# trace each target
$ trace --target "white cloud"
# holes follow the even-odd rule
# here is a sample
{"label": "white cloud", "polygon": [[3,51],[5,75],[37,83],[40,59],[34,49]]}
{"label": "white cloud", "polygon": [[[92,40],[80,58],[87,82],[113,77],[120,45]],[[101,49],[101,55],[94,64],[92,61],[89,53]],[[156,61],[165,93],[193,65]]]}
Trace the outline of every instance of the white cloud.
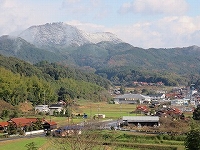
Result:
{"label": "white cloud", "polygon": [[145,48],[162,48],[181,47],[193,45],[197,45],[200,46],[200,40],[199,42],[200,32],[200,16],[194,17],[194,18],[186,16],[174,16],[170,17],[166,17],[159,20],[154,21],[150,22],[140,22],[129,25],[118,25],[114,26],[111,28],[101,25],[89,23],[86,23],[75,20],[66,22],[68,24],[76,26],[77,28],[82,30],[85,31],[93,33],[96,32],[110,32],[115,34],[116,35],[125,42],[127,42],[133,45],[134,46]]}
{"label": "white cloud", "polygon": [[179,15],[183,14],[187,11],[189,6],[188,5],[185,0],[144,0],[133,0],[133,2],[128,3],[124,3],[121,7],[119,11],[121,13],[126,13],[130,12],[134,13],[151,14],[164,14]]}
{"label": "white cloud", "polygon": [[176,16],[174,17],[166,17],[157,21],[147,22],[136,23],[128,26],[119,26],[113,27],[113,28],[109,30],[114,33],[123,40],[135,46],[146,48],[155,47],[153,48],[166,47],[180,47],[194,45],[199,45],[200,47],[200,41],[196,39],[200,36],[200,16],[192,18],[193,17],[183,16]]}
{"label": "white cloud", "polygon": [[32,3],[32,1],[24,0],[0,0],[0,35],[7,34],[8,34],[19,31],[29,27],[33,25],[43,24],[49,22],[53,21],[52,20],[58,12],[57,8],[55,8],[55,5],[48,4],[44,3],[42,3],[39,5],[36,3]]}

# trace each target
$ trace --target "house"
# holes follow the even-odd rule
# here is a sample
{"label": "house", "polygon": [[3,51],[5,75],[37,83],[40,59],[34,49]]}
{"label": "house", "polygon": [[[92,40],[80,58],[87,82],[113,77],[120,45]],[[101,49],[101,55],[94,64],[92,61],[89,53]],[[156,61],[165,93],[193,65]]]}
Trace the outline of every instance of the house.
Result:
{"label": "house", "polygon": [[159,94],[151,95],[150,94],[151,99],[156,100],[161,100],[165,99],[165,93],[157,93]]}
{"label": "house", "polygon": [[138,105],[136,108],[136,112],[139,112],[148,113],[149,111],[148,107],[145,105]]}
{"label": "house", "polygon": [[45,131],[47,131],[52,130],[57,128],[57,123],[53,121],[44,121],[43,123],[43,127]]}
{"label": "house", "polygon": [[105,114],[95,114],[95,117],[100,118],[105,118]]}
{"label": "house", "polygon": [[141,94],[122,94],[124,95],[119,95],[113,98],[114,99],[114,103],[117,104],[137,104],[139,101],[139,103],[143,103],[145,101],[149,101],[152,99],[148,96],[145,96]]}
{"label": "house", "polygon": [[8,122],[0,122],[0,131],[6,131],[8,126]]}
{"label": "house", "polygon": [[176,117],[180,117],[182,114],[184,110],[182,108],[182,110],[175,107],[164,107],[162,108],[155,112],[157,113],[154,115],[162,117],[161,116],[167,117],[168,116],[172,116],[173,118]]}
{"label": "house", "polygon": [[58,104],[54,104],[50,105],[49,109],[49,113],[50,115],[54,115],[54,112],[60,113],[63,109],[64,113],[63,111],[64,115],[65,113],[64,105],[59,103]]}
{"label": "house", "polygon": [[[9,120],[6,122],[0,122],[0,131],[6,131],[8,126],[11,125],[20,132],[20,131],[24,131],[24,135],[28,135],[42,133],[43,133],[45,129],[47,131],[57,128],[57,124],[56,122],[50,121],[50,122],[43,119],[43,120],[38,119],[40,118],[26,118],[20,117],[22,118],[13,118]],[[38,126],[36,127],[38,128],[33,128],[37,126],[34,125],[40,125]],[[29,128],[32,127],[32,129]]]}
{"label": "house", "polygon": [[48,105],[39,105],[35,106],[35,112],[38,113],[39,112],[48,113],[49,111]]}
{"label": "house", "polygon": [[189,104],[190,99],[175,99],[170,101],[172,106],[176,106],[187,105]]}
{"label": "house", "polygon": [[24,129],[24,127],[31,126],[33,122],[34,123],[37,122],[38,119],[36,118],[13,118],[9,120],[8,123],[13,123],[17,128],[21,128]]}
{"label": "house", "polygon": [[132,124],[139,127],[144,126],[159,126],[159,117],[157,116],[123,116],[122,119],[124,124]]}
{"label": "house", "polygon": [[81,132],[82,128],[82,126],[76,125],[71,125],[69,126],[65,126],[56,130],[54,130],[53,135],[54,136],[65,137],[73,135],[77,135],[81,134],[82,130]]}

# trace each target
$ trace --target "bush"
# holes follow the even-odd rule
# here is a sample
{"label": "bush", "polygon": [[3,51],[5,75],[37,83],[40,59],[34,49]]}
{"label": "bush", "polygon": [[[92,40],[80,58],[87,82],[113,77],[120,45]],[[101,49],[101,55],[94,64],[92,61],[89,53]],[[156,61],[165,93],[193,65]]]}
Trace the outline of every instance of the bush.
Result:
{"label": "bush", "polygon": [[159,135],[156,137],[160,140],[163,140],[163,135]]}
{"label": "bush", "polygon": [[171,140],[171,136],[167,134],[163,136],[163,140]]}

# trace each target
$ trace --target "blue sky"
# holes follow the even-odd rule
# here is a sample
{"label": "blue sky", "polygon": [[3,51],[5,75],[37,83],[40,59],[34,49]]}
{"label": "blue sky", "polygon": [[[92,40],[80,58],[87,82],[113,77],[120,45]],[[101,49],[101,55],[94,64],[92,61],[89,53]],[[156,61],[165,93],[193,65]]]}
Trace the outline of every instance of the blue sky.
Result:
{"label": "blue sky", "polygon": [[137,47],[148,48],[152,47],[157,48],[163,47],[167,48],[176,47],[184,47],[194,45],[200,46],[200,0],[0,0],[0,35],[11,34],[15,35],[21,31],[33,25],[38,25],[55,22],[64,22],[73,25],[82,30],[89,32],[112,32],[125,42],[127,42]]}

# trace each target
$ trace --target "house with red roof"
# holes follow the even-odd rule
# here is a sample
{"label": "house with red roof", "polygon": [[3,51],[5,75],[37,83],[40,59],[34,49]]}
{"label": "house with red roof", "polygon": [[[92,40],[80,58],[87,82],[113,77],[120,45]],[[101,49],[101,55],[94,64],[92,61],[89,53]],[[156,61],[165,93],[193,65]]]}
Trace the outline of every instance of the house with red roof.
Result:
{"label": "house with red roof", "polygon": [[57,128],[57,123],[53,121],[44,121],[43,126],[43,127],[45,131],[55,129]]}
{"label": "house with red roof", "polygon": [[20,130],[27,133],[27,131],[31,131],[46,130],[51,130],[57,128],[57,123],[53,121],[47,121],[43,119],[41,120],[38,118],[26,118],[20,117],[22,118],[13,118],[9,120],[6,122],[0,122],[0,131],[7,131],[8,127],[8,126],[12,125],[15,129],[22,129]]}
{"label": "house with red roof", "polygon": [[6,131],[8,126],[8,122],[0,122],[0,131]]}
{"label": "house with red roof", "polygon": [[8,121],[8,123],[12,124],[16,126],[16,128],[20,128],[25,129],[23,128],[28,127],[32,125],[32,124],[37,122],[38,118],[26,118],[20,117],[22,118],[13,118]]}

